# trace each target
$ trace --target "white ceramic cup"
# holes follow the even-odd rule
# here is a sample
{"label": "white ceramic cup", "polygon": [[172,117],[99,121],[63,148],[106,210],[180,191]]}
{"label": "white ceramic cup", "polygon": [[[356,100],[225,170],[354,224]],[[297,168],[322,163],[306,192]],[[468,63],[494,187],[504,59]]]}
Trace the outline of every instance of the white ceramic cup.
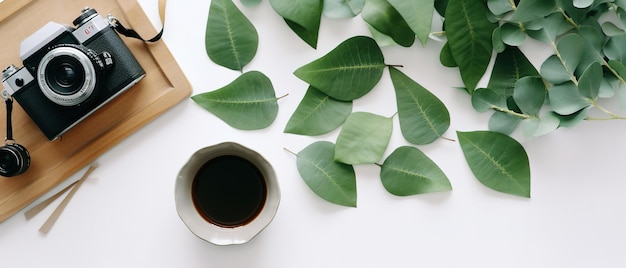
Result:
{"label": "white ceramic cup", "polygon": [[[264,229],[273,219],[277,211],[280,200],[280,191],[275,172],[269,162],[258,153],[237,143],[227,142],[199,149],[190,158],[180,171],[175,184],[175,199],[177,212],[190,231],[200,238],[216,245],[223,245],[242,244],[248,242]],[[220,226],[205,219],[194,205],[192,194],[192,184],[199,169],[207,162],[217,157],[230,155],[240,157],[250,162],[257,167],[265,181],[266,189],[266,197],[262,208],[255,218],[241,226],[227,227]]]}

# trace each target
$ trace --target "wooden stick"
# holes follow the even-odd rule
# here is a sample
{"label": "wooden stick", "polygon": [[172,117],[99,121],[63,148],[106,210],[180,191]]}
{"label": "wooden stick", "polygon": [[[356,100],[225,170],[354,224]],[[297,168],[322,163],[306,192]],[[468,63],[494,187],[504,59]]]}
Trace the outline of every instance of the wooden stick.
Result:
{"label": "wooden stick", "polygon": [[59,205],[53,212],[39,230],[40,233],[46,234],[48,233],[67,205],[72,197],[86,179],[94,169],[98,167],[98,163],[93,163],[89,168],[82,177],[78,180],[76,184],[66,196]]}
{"label": "wooden stick", "polygon": [[49,205],[74,186],[78,181],[75,181],[70,184],[54,195],[48,198],[30,209],[24,213],[26,220],[30,220],[31,219],[46,208]]}

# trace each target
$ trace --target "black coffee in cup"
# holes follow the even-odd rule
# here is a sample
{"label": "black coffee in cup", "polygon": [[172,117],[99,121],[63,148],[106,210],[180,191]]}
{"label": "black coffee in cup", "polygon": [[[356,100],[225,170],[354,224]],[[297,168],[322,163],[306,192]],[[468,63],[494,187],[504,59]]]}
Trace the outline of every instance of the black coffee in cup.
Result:
{"label": "black coffee in cup", "polygon": [[233,155],[222,155],[214,158],[202,165],[195,175],[191,186],[193,203],[200,215],[206,220],[216,225],[229,228],[245,225],[255,219],[263,208],[267,197],[267,186],[262,173],[256,165],[244,158]]}

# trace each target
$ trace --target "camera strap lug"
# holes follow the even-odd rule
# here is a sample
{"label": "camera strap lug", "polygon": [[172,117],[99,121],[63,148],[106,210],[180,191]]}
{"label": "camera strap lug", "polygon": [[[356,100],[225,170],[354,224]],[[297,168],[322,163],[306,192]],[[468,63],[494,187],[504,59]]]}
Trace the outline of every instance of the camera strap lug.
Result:
{"label": "camera strap lug", "polygon": [[156,42],[160,40],[162,36],[164,29],[163,27],[160,32],[154,37],[150,39],[145,39],[138,34],[135,30],[127,28],[121,24],[119,20],[115,17],[111,15],[108,15],[107,18],[113,27],[118,33],[127,37],[133,38],[141,40],[145,42]]}
{"label": "camera strap lug", "polygon": [[7,124],[6,128],[7,134],[5,140],[6,145],[7,144],[11,144],[16,142],[13,140],[12,129],[12,122],[11,120],[12,116],[13,99],[9,96],[5,97],[3,93],[4,100],[5,98],[6,114],[6,122]]}

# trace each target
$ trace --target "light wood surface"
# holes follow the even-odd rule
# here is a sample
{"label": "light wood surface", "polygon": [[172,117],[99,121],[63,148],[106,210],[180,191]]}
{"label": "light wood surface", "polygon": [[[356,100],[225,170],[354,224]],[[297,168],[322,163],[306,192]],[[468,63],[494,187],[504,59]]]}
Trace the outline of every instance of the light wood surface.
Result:
{"label": "light wood surface", "polygon": [[[146,72],[146,77],[133,87],[99,110],[68,132],[62,138],[50,142],[16,103],[13,113],[13,133],[15,141],[28,148],[31,154],[32,163],[30,169],[22,175],[11,178],[0,177],[0,222],[11,216],[79,170],[86,166],[107,150],[165,111],[189,96],[191,92],[191,86],[166,46],[163,42],[146,44],[138,40],[123,38]],[[22,66],[19,56],[19,43],[50,20],[69,25],[79,15],[82,8],[88,6],[94,8],[102,15],[112,14],[128,27],[136,29],[142,36],[154,36],[157,32],[152,26],[139,4],[134,0],[103,1],[71,0],[34,0],[29,4],[24,6],[0,22],[0,36],[4,37],[0,45],[0,64],[2,69],[11,64]],[[0,6],[0,15],[4,15],[5,5],[14,6],[17,0],[5,0]],[[5,133],[5,127],[3,122],[0,126],[0,133]],[[4,107],[0,112],[0,118],[5,118]]]}

